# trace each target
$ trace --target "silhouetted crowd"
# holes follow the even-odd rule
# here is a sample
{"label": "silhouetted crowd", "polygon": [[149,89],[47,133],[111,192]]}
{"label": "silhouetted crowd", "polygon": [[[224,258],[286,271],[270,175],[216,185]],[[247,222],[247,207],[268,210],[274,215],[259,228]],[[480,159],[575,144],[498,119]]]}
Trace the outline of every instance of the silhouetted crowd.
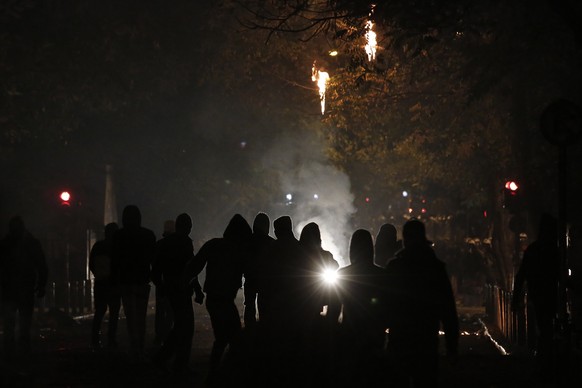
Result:
{"label": "silhouetted crowd", "polygon": [[[128,205],[123,212],[121,229],[114,224],[106,225],[105,239],[95,244],[90,254],[90,268],[95,277],[95,311],[92,335],[92,346],[101,348],[100,329],[105,310],[110,310],[107,346],[116,347],[116,322],[122,305],[127,319],[130,356],[136,361],[144,361],[145,323],[151,280],[156,288],[156,342],[159,346],[151,361],[162,371],[187,378],[192,372],[188,367],[195,322],[192,299],[201,304],[205,301],[215,339],[211,351],[207,381],[208,385],[327,386],[390,384],[394,386],[407,386],[411,380],[418,386],[435,385],[438,377],[439,330],[444,329],[446,351],[452,358],[456,357],[459,332],[454,296],[444,264],[437,258],[426,237],[424,223],[412,219],[403,226],[403,242],[396,241],[396,227],[387,224],[381,228],[375,243],[370,231],[356,230],[351,238],[349,252],[350,265],[341,268],[330,252],[323,249],[319,225],[313,222],[306,225],[297,240],[290,216],[278,217],[273,223],[274,238],[270,236],[271,221],[266,213],[257,213],[252,226],[239,214],[234,215],[226,227],[222,237],[210,239],[195,254],[191,238],[192,220],[188,214],[180,214],[174,222],[166,222],[163,239],[156,241],[153,232],[141,226],[141,216],[138,207]],[[235,298],[242,288],[244,295],[244,312],[239,312]],[[197,277],[203,273],[204,285],[200,285]]]}
{"label": "silhouetted crowd", "polygon": [[[282,216],[273,221],[274,238],[270,236],[271,221],[266,213],[257,213],[252,226],[238,213],[231,218],[221,237],[210,239],[195,253],[191,237],[192,218],[184,213],[165,225],[162,239],[157,241],[153,232],[141,225],[141,212],[135,205],[124,207],[121,228],[113,223],[105,226],[105,238],[93,244],[88,265],[94,277],[94,316],[91,335],[92,346],[117,348],[117,324],[121,305],[126,318],[129,354],[134,362],[151,362],[164,373],[188,380],[195,371],[188,369],[195,326],[193,302],[206,305],[214,336],[206,382],[210,385],[313,386],[357,386],[430,387],[438,385],[439,331],[443,331],[447,358],[454,362],[457,356],[459,326],[454,295],[444,263],[437,258],[421,221],[412,218],[402,226],[402,241],[398,241],[394,225],[383,225],[375,239],[368,230],[359,229],[352,234],[349,244],[349,265],[341,268],[330,252],[323,249],[319,224],[311,222],[304,226],[297,240],[290,216]],[[9,235],[0,244],[0,273],[5,357],[11,357],[17,350],[30,352],[30,326],[35,296],[43,297],[47,275],[46,264],[39,242],[26,231],[21,218],[15,217],[10,223]],[[528,250],[517,278],[518,294],[525,279],[531,288],[536,284],[535,276],[540,267],[533,258],[555,255],[555,246],[538,244]],[[150,358],[145,355],[146,317],[152,282],[155,286],[156,300],[155,335],[156,352]],[[101,325],[109,309],[107,344],[101,343]],[[240,313],[235,300],[241,288],[244,295],[244,311]],[[542,331],[541,350],[547,345],[547,332]],[[20,327],[17,347],[15,324],[17,313]],[[198,276],[204,274],[204,284],[199,284]],[[539,326],[544,328],[545,321],[540,317]]]}

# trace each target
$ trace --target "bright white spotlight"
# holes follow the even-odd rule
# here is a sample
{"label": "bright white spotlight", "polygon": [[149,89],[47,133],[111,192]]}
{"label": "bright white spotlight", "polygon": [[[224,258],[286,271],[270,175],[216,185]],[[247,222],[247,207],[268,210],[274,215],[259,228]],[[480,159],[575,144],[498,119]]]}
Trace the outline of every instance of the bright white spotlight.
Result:
{"label": "bright white spotlight", "polygon": [[327,284],[332,285],[336,283],[338,278],[337,276],[337,272],[335,270],[327,269],[321,274],[323,281]]}

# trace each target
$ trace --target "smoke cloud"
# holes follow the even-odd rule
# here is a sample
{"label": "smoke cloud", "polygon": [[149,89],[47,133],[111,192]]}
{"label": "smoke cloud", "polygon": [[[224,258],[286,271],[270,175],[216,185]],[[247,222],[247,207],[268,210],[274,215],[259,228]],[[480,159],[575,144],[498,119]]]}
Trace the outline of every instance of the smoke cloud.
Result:
{"label": "smoke cloud", "polygon": [[323,248],[331,252],[341,266],[349,265],[348,251],[349,239],[352,233],[351,217],[355,211],[353,203],[354,197],[351,191],[351,184],[348,176],[331,165],[324,154],[321,144],[314,135],[301,132],[294,136],[287,136],[278,140],[264,159],[270,168],[275,168],[280,174],[281,205],[278,210],[281,215],[286,214],[292,217],[296,236],[299,237],[302,228],[310,222],[318,223],[321,233]]}

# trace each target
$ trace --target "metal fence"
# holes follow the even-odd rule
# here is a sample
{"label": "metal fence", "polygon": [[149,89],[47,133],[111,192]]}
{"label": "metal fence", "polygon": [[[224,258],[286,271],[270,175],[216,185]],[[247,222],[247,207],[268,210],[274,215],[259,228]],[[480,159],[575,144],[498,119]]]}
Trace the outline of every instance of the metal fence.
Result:
{"label": "metal fence", "polygon": [[528,306],[526,294],[523,304],[524,308],[514,312],[511,308],[511,302],[513,297],[513,293],[494,285],[486,285],[486,299],[485,306],[488,319],[500,332],[509,345],[513,345],[533,347],[535,343],[535,327],[531,310]]}
{"label": "metal fence", "polygon": [[93,312],[93,284],[92,280],[78,280],[80,281],[62,282],[52,282],[47,285],[47,291],[45,297],[37,300],[37,309],[41,312],[46,312],[53,309],[60,310],[72,316],[76,316],[88,314]]}

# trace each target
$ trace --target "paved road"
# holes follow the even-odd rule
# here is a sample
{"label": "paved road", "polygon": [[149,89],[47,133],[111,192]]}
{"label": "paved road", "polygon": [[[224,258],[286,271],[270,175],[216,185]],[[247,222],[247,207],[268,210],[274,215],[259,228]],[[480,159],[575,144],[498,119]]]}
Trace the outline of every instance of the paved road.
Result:
{"label": "paved road", "polygon": [[[196,328],[192,352],[191,367],[197,374],[188,380],[178,379],[163,373],[148,362],[132,363],[125,352],[125,321],[119,325],[120,349],[93,351],[90,347],[90,317],[73,320],[67,317],[54,317],[50,320],[44,319],[43,327],[35,327],[34,353],[26,360],[14,359],[0,365],[0,387],[79,387],[134,386],[148,387],[161,386],[189,386],[204,387],[209,355],[213,339],[209,318],[204,307],[195,305]],[[558,386],[538,382],[534,360],[529,352],[517,350],[509,355],[503,355],[487,334],[483,313],[477,309],[461,310],[462,330],[466,333],[461,337],[459,361],[453,366],[444,361],[441,366],[441,382],[443,387],[472,387],[502,388]],[[580,369],[580,355],[576,355],[577,376],[570,381],[581,386]],[[153,338],[153,309],[148,317],[148,338]],[[152,343],[146,351],[151,355],[155,349]],[[230,370],[224,373],[238,373]]]}

